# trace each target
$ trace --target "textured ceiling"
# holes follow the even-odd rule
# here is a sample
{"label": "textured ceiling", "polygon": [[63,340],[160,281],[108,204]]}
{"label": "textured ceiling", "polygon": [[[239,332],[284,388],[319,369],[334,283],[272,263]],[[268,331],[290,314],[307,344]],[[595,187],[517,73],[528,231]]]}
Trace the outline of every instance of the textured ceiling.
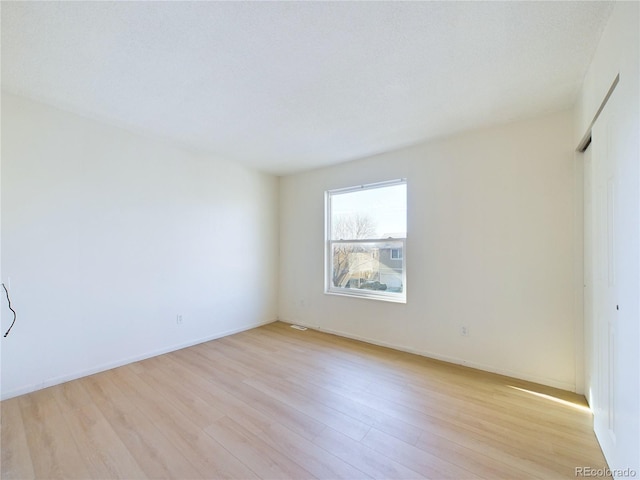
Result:
{"label": "textured ceiling", "polygon": [[2,83],[3,89],[139,132],[149,133],[272,173],[283,174],[350,160],[468,129],[534,115],[572,105],[612,6],[606,2],[66,2],[2,2]]}

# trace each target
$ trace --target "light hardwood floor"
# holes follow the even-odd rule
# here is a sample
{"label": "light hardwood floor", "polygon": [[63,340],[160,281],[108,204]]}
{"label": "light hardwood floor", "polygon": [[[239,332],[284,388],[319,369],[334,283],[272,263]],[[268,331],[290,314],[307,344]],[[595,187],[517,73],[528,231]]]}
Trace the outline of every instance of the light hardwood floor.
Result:
{"label": "light hardwood floor", "polygon": [[592,430],[592,419],[583,397],[562,391],[313,331],[298,331],[281,322],[266,326],[1,402],[2,478],[199,478],[270,479],[466,478],[575,478],[575,467],[607,468]]}

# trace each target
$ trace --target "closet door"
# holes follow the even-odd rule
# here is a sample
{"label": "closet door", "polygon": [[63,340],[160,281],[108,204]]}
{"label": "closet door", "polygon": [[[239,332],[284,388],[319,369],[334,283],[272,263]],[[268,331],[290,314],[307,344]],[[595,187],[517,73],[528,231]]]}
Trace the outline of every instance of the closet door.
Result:
{"label": "closet door", "polygon": [[616,382],[617,325],[618,299],[616,276],[616,264],[619,259],[617,209],[618,200],[616,166],[618,158],[616,148],[620,143],[616,137],[620,131],[616,124],[617,100],[615,90],[592,128],[591,161],[591,186],[592,202],[589,208],[592,218],[584,224],[589,224],[592,230],[584,233],[593,255],[591,265],[592,283],[593,289],[586,295],[592,295],[593,336],[594,340],[592,353],[594,362],[592,374],[597,377],[591,393],[594,413],[594,429],[604,452],[613,451],[616,441],[616,398],[619,387]]}
{"label": "closet door", "polygon": [[595,222],[593,174],[593,165],[592,154],[593,148],[591,144],[583,154],[583,186],[584,202],[583,206],[584,224],[583,250],[584,300],[584,336],[585,340],[584,351],[585,373],[585,395],[590,406],[594,406],[597,396],[597,382],[598,376],[596,372],[598,367],[597,358],[597,350],[595,330],[595,310],[594,287],[595,252],[594,243]]}

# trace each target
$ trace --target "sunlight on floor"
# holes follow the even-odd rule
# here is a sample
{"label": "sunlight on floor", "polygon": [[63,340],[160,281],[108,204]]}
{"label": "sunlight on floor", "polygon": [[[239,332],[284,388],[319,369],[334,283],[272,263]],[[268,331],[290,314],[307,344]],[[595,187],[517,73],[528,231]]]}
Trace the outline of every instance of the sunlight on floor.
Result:
{"label": "sunlight on floor", "polygon": [[532,395],[552,401],[563,405],[568,406],[586,413],[592,413],[589,407],[548,395],[533,391],[509,385],[509,389],[510,388],[524,392]]}

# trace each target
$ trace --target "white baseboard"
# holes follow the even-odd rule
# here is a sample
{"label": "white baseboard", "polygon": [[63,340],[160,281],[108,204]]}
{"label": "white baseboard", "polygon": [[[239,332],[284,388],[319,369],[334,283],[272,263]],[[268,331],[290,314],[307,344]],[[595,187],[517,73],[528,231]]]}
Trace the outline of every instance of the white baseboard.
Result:
{"label": "white baseboard", "polygon": [[296,324],[315,330],[332,334],[339,336],[401,351],[418,355],[424,357],[464,366],[484,371],[548,386],[572,392],[575,392],[576,386],[571,383],[558,381],[553,379],[531,375],[519,372],[474,362],[470,362],[459,358],[444,355],[431,352],[418,350],[410,347],[398,345],[330,329],[310,325],[296,321]]}
{"label": "white baseboard", "polygon": [[243,327],[229,330],[205,337],[175,345],[108,363],[100,365],[84,370],[47,379],[38,384],[25,385],[7,392],[1,392],[0,400],[4,400],[60,384],[129,364],[139,361],[206,342],[245,331],[275,322],[276,320],[271,320],[253,324]]}

